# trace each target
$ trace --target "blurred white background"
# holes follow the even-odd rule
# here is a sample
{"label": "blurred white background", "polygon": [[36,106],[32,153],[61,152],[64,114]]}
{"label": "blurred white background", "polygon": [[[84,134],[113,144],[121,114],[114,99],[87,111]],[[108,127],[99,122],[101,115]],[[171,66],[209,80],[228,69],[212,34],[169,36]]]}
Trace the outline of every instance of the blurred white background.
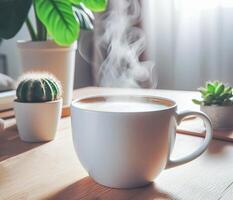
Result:
{"label": "blurred white background", "polygon": [[[194,90],[207,80],[212,80],[217,79],[233,85],[233,0],[142,0],[142,20],[141,24],[146,34],[147,46],[146,54],[150,59],[155,61],[158,71],[158,88],[171,89]],[[16,46],[16,41],[20,39],[30,39],[25,26],[17,35],[14,39],[4,41],[0,47],[0,53],[6,54],[7,58],[9,75],[14,78],[17,78],[21,71],[20,69],[19,58]],[[93,73],[92,66],[85,62],[77,52],[75,87],[81,87],[93,84]]]}
{"label": "blurred white background", "polygon": [[191,90],[195,89],[207,80],[212,80],[216,79],[233,84],[233,0],[148,0],[143,2],[144,24],[148,42],[148,53],[151,58],[155,60],[159,71],[159,75],[158,88],[165,88]]}

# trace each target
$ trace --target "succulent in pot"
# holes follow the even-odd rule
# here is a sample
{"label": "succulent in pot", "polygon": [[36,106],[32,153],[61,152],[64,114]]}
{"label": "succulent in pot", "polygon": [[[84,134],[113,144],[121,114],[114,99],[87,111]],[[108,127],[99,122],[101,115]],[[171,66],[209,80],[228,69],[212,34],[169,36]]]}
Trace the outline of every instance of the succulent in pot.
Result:
{"label": "succulent in pot", "polygon": [[31,142],[38,142],[49,141],[54,139],[58,126],[61,115],[62,106],[61,89],[60,82],[53,76],[49,74],[45,73],[27,73],[21,77],[16,91],[16,96],[17,98],[14,102],[14,107],[16,119],[17,126],[20,138],[24,141]]}
{"label": "succulent in pot", "polygon": [[199,90],[201,94],[202,100],[193,99],[193,103],[200,105],[200,107],[201,111],[205,112],[210,118],[214,129],[233,129],[233,101],[232,97],[233,97],[232,87],[225,84],[219,81],[215,81],[211,82],[207,82],[205,86],[198,89]]}

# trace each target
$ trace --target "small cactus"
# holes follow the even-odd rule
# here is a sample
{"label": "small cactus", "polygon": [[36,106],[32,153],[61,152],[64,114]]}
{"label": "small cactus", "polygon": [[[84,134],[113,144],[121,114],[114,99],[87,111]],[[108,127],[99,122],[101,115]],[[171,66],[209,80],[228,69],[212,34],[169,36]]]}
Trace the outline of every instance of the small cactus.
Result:
{"label": "small cactus", "polygon": [[61,87],[60,83],[53,75],[46,73],[27,73],[21,77],[16,91],[17,101],[22,102],[42,102],[53,101],[59,99],[61,96]]}
{"label": "small cactus", "polygon": [[224,85],[222,82],[216,81],[212,81],[214,82],[207,82],[205,86],[198,89],[202,96],[202,100],[198,100],[194,99],[192,100],[195,104],[207,106],[210,105],[233,105],[232,96],[233,98],[232,87]]}

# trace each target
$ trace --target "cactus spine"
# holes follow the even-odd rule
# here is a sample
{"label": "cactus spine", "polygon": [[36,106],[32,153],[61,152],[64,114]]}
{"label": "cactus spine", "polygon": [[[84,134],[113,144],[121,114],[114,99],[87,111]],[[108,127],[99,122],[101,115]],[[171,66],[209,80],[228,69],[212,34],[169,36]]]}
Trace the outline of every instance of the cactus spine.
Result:
{"label": "cactus spine", "polygon": [[22,77],[20,82],[19,83],[16,91],[17,101],[22,102],[40,102],[53,101],[59,99],[61,96],[61,87],[59,81],[53,76],[49,74],[39,73],[29,73],[31,74],[27,74]]}

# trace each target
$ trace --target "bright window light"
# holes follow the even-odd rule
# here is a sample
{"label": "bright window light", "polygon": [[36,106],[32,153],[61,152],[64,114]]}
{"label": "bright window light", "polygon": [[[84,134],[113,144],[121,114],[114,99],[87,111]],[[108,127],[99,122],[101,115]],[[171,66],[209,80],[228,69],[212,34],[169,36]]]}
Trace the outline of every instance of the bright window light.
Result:
{"label": "bright window light", "polygon": [[177,10],[194,11],[209,10],[221,7],[225,8],[232,7],[233,7],[233,0],[176,0],[175,2],[175,6]]}

